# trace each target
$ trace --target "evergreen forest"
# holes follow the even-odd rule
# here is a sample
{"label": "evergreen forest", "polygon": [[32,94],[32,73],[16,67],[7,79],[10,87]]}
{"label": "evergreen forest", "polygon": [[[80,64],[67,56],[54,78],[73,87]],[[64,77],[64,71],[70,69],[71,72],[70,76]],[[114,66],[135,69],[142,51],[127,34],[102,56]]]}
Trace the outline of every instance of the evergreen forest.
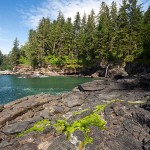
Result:
{"label": "evergreen forest", "polygon": [[48,64],[55,67],[77,69],[82,68],[86,69],[98,67],[102,61],[108,64],[117,64],[122,65],[128,62],[137,62],[146,64],[150,64],[150,5],[144,13],[142,10],[142,4],[140,5],[137,4],[137,0],[123,0],[121,5],[119,6],[113,1],[110,7],[104,1],[100,5],[99,13],[96,15],[93,8],[87,16],[86,11],[82,17],[78,11],[74,18],[65,18],[62,12],[59,12],[56,20],[50,20],[50,18],[42,18],[39,23],[36,29],[30,29],[28,35],[28,40],[24,45],[20,46],[17,37],[14,41],[13,47],[11,51],[8,55],[3,55],[0,50],[0,69],[2,70],[9,69],[18,64],[30,65],[34,68],[46,67]]}

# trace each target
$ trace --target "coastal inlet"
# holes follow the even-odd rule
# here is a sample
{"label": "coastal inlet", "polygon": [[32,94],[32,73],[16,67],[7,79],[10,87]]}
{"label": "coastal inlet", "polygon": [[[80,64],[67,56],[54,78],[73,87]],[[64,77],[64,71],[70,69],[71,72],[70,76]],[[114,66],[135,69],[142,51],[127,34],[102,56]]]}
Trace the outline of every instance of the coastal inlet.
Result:
{"label": "coastal inlet", "polygon": [[94,79],[89,78],[75,77],[64,77],[60,76],[54,77],[48,77],[44,76],[32,78],[25,78],[9,75],[1,75],[0,78],[0,104],[5,104],[14,100],[21,98],[25,96],[39,94],[39,93],[43,93],[55,95],[59,95],[59,94],[71,91],[71,90],[79,84],[92,81]]}

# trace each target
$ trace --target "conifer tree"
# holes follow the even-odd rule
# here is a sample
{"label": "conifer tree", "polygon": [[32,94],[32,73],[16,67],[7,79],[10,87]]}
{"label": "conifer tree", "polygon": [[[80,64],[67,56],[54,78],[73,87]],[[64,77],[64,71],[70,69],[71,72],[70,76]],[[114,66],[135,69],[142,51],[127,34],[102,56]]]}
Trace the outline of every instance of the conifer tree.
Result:
{"label": "conifer tree", "polygon": [[27,42],[25,46],[26,51],[25,49],[26,53],[26,55],[29,61],[35,70],[36,67],[38,67],[38,52],[37,45],[38,47],[37,43],[37,39],[36,35],[37,37],[37,32],[35,30],[31,29],[29,32],[28,43]]}
{"label": "conifer tree", "polygon": [[43,66],[44,64],[44,56],[49,54],[50,48],[48,38],[49,35],[50,21],[48,18],[42,18],[42,20],[41,20],[37,29],[37,31],[36,36],[38,40],[37,41],[37,46],[38,62],[39,66]]}
{"label": "conifer tree", "polygon": [[118,14],[117,10],[117,6],[116,2],[113,1],[110,8],[110,29],[109,27],[110,31],[109,29],[110,34],[109,32],[110,38],[110,44],[109,42],[110,48],[109,59],[113,61],[117,61],[117,55],[116,57],[117,53],[117,39],[116,41],[118,29],[117,23],[117,19],[118,15],[116,14]]}
{"label": "conifer tree", "polygon": [[[42,18],[36,30],[30,30],[28,40],[25,45],[21,49],[21,56],[27,59],[34,68],[43,66],[47,63],[53,63],[57,66],[66,66],[65,63],[67,64],[71,63],[75,64],[74,66],[82,65],[85,69],[88,68],[92,68],[98,65],[103,60],[107,63],[116,63],[122,64],[125,62],[131,62],[138,58],[138,57],[142,52],[141,58],[147,60],[149,59],[150,55],[150,39],[149,35],[150,29],[150,20],[149,22],[150,14],[150,6],[145,13],[143,19],[143,14],[141,10],[141,5],[137,5],[137,0],[123,0],[121,5],[119,9],[117,9],[116,2],[112,2],[110,7],[104,2],[101,3],[99,14],[97,16],[97,20],[93,9],[87,17],[86,13],[81,17],[79,12],[76,13],[74,21],[72,22],[70,17],[66,19],[61,11],[58,13],[58,17],[51,23],[49,18]],[[19,63],[15,50],[17,46],[14,45],[12,52],[14,66]]]}
{"label": "conifer tree", "polygon": [[0,67],[2,65],[3,61],[3,55],[1,51],[0,52]]}
{"label": "conifer tree", "polygon": [[79,48],[79,58],[81,62],[85,65],[86,63],[86,47],[85,49],[86,41],[86,31],[87,17],[85,12],[81,21],[81,27],[79,37],[80,41]]}
{"label": "conifer tree", "polygon": [[54,50],[54,54],[57,56],[62,54],[63,52],[63,44],[65,40],[64,29],[65,20],[64,17],[63,13],[60,11],[57,18],[56,22],[54,22],[54,31],[55,29],[54,34],[54,43],[55,41],[54,45],[56,47],[52,50]]}
{"label": "conifer tree", "polygon": [[98,19],[98,28],[97,26],[98,31],[97,36],[98,34],[98,39],[97,56],[98,54],[100,58],[106,60],[108,60],[109,56],[109,52],[110,48],[109,43],[110,45],[110,31],[109,33],[110,27],[110,15],[109,8],[104,1],[103,3],[102,1],[99,14]]}
{"label": "conifer tree", "polygon": [[85,42],[86,58],[86,62],[88,66],[93,66],[95,61],[93,60],[95,60],[95,56],[96,42],[96,26],[95,17],[95,13],[93,9],[92,8],[90,15],[88,15],[88,16],[85,32]]}
{"label": "conifer tree", "polygon": [[130,43],[130,39],[129,28],[129,23],[128,10],[129,6],[126,0],[123,0],[122,3],[122,4],[119,10],[117,21],[118,27],[116,39],[115,38],[116,48],[115,57],[120,64],[121,64],[125,61],[129,61],[127,59],[131,58],[127,56],[131,55],[129,53],[130,45],[129,47]]}
{"label": "conifer tree", "polygon": [[67,19],[64,25],[64,34],[65,38],[64,43],[64,53],[63,54],[68,56],[69,58],[71,55],[71,50],[73,49],[72,44],[73,46],[73,26],[71,22],[71,18],[67,18]]}
{"label": "conifer tree", "polygon": [[19,50],[19,42],[17,38],[14,40],[14,42],[13,47],[11,53],[11,58],[12,66],[15,66],[19,64],[20,53]]}
{"label": "conifer tree", "polygon": [[[128,54],[126,58],[130,57],[132,62],[135,58],[136,58],[141,54],[143,50],[142,39],[142,30],[143,20],[143,16],[141,10],[141,6],[139,5],[138,7],[137,2],[137,0],[129,0],[128,14],[129,18],[129,35],[130,39],[129,40],[130,44],[129,42]],[[129,60],[130,62],[130,59]]]}
{"label": "conifer tree", "polygon": [[143,39],[143,49],[144,49],[142,54],[143,60],[144,61],[149,64],[150,64],[150,5],[147,10],[144,14],[144,24]]}
{"label": "conifer tree", "polygon": [[73,50],[74,50],[73,55],[74,58],[78,58],[79,56],[79,49],[80,45],[79,47],[79,41],[80,41],[79,37],[81,26],[81,19],[80,14],[78,11],[77,14],[76,14],[73,26],[74,30],[74,37]]}

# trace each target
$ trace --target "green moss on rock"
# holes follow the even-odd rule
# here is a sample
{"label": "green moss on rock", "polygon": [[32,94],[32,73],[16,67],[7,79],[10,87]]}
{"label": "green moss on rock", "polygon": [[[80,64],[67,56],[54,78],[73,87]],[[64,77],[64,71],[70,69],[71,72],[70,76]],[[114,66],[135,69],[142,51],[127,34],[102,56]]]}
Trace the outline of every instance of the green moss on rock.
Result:
{"label": "green moss on rock", "polygon": [[40,132],[44,131],[44,129],[48,126],[50,126],[50,121],[46,119],[44,119],[40,121],[35,123],[32,127],[24,131],[17,135],[19,136],[19,137],[24,135],[30,132],[36,131],[34,132]]}
{"label": "green moss on rock", "polygon": [[[95,108],[93,112],[85,117],[82,118],[78,120],[76,120],[72,123],[69,123],[65,120],[57,120],[57,122],[54,126],[57,132],[61,133],[65,133],[67,137],[67,139],[70,139],[72,133],[73,133],[77,130],[79,130],[83,132],[84,136],[84,142],[83,140],[81,144],[83,148],[86,144],[88,144],[92,143],[93,139],[92,138],[88,136],[89,131],[90,133],[90,128],[91,126],[95,126],[102,130],[106,129],[106,123],[104,119],[103,120],[99,114],[100,112],[104,110],[106,106],[112,102],[114,102],[115,101],[110,101],[110,102],[103,104],[99,105],[98,104]],[[82,113],[90,109],[86,109],[77,113],[75,111],[75,115],[81,114]]]}

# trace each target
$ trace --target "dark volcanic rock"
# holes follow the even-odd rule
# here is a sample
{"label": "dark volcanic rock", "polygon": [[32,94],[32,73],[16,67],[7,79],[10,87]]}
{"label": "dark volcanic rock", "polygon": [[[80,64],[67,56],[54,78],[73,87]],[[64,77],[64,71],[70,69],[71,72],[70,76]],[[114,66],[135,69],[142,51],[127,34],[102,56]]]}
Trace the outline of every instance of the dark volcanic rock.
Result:
{"label": "dark volcanic rock", "polygon": [[148,98],[147,103],[141,105],[140,107],[148,111],[150,111],[150,96],[148,96]]}
{"label": "dark volcanic rock", "polygon": [[18,122],[14,124],[6,126],[3,128],[3,133],[7,134],[7,135],[20,133],[21,132],[28,128],[28,127],[30,124],[30,122],[26,121],[27,122],[24,121],[22,122]]}
{"label": "dark volcanic rock", "polygon": [[150,138],[148,139],[143,139],[143,149],[145,150],[149,150],[150,148]]}
{"label": "dark volcanic rock", "polygon": [[134,113],[133,114],[133,118],[142,125],[148,125],[146,126],[150,127],[150,113],[146,112],[139,112],[141,113],[137,112],[139,113],[136,112]]}
{"label": "dark volcanic rock", "polygon": [[[70,139],[66,140],[66,134],[56,131],[54,126],[57,121],[65,118],[68,124],[71,124],[78,120],[83,118],[94,112],[96,106],[102,103],[106,103],[113,99],[118,100],[110,104],[105,107],[104,111],[98,113],[106,122],[106,130],[101,130],[95,126],[90,126],[88,134],[89,137],[93,138],[93,142],[85,146],[85,150],[150,150],[150,99],[149,83],[144,83],[150,79],[147,77],[140,77],[136,78],[112,80],[108,79],[102,80],[97,80],[90,83],[81,84],[75,91],[57,96],[53,96],[46,94],[41,94],[33,96],[29,96],[0,107],[0,150],[74,150],[81,150],[81,143],[85,139],[84,134],[81,130],[77,130],[70,135]],[[43,119],[47,119],[50,120],[51,126],[46,126],[44,132],[30,132],[21,137],[17,137],[15,134],[19,133],[32,126],[36,122]]]}
{"label": "dark volcanic rock", "polygon": [[48,150],[76,150],[75,144],[74,146],[71,142],[67,141],[65,136],[63,135],[61,135],[61,136],[53,140],[51,145],[49,146]]}
{"label": "dark volcanic rock", "polygon": [[16,134],[21,132],[25,130],[32,124],[36,122],[41,120],[43,118],[39,117],[33,117],[35,118],[28,119],[25,121],[20,121],[13,124],[7,125],[3,128],[3,133],[8,134],[6,135]]}
{"label": "dark volcanic rock", "polygon": [[[39,108],[41,109],[43,109],[39,107],[41,107],[45,104],[50,102],[50,100],[55,99],[56,101],[57,97],[56,95],[56,97],[49,95],[50,96],[46,95],[47,96],[43,95],[37,95],[35,96],[29,96],[12,102],[5,105],[4,104],[4,108],[3,110],[0,114],[0,125],[2,125],[9,121],[11,121],[19,117],[19,116],[23,116],[23,115],[31,110]],[[34,112],[33,115],[35,114]]]}

